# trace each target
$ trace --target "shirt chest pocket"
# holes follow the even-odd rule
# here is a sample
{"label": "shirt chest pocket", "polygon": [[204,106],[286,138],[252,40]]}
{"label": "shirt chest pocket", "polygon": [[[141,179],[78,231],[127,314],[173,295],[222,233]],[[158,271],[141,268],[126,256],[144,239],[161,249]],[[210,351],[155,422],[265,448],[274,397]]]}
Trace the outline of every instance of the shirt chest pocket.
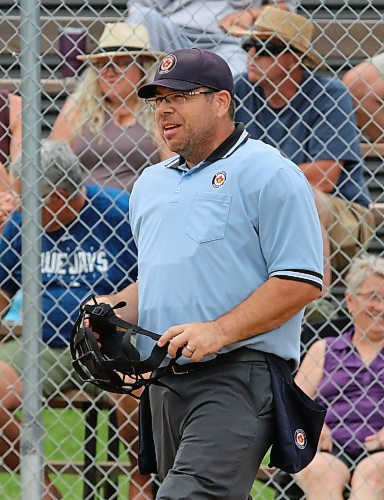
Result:
{"label": "shirt chest pocket", "polygon": [[230,195],[215,193],[197,193],[193,198],[191,207],[187,222],[186,234],[191,238],[198,243],[202,243],[221,239],[224,237],[231,204],[232,196]]}

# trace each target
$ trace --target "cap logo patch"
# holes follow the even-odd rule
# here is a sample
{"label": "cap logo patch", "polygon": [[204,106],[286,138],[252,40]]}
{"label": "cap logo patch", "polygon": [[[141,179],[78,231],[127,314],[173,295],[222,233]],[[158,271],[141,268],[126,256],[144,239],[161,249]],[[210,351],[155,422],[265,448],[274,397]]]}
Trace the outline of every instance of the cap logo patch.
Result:
{"label": "cap logo patch", "polygon": [[167,73],[173,69],[176,64],[177,60],[176,56],[173,54],[169,54],[162,59],[158,72],[159,74],[163,74]]}
{"label": "cap logo patch", "polygon": [[295,430],[294,439],[295,444],[299,449],[303,449],[306,448],[307,444],[307,438],[305,433],[304,430],[300,429]]}
{"label": "cap logo patch", "polygon": [[220,171],[215,174],[212,179],[212,185],[214,188],[218,188],[222,186],[224,183],[226,179],[226,174],[224,171]]}

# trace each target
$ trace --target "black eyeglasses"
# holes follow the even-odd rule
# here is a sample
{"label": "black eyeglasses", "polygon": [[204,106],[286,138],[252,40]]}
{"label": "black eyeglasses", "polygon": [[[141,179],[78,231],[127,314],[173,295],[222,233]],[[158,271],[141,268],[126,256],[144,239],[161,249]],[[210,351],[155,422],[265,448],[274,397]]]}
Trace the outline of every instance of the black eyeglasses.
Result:
{"label": "black eyeglasses", "polygon": [[180,106],[185,104],[186,100],[195,96],[200,95],[204,95],[216,93],[213,89],[208,91],[199,91],[177,92],[171,93],[163,96],[159,95],[149,98],[145,100],[147,105],[154,111],[164,102],[171,107],[175,107]]}
{"label": "black eyeglasses", "polygon": [[243,41],[241,47],[247,52],[254,48],[257,56],[264,57],[269,57],[278,55],[282,53],[288,49],[288,48],[294,52],[296,51],[287,45],[279,45],[269,41],[265,41],[265,42],[258,40],[248,38]]}

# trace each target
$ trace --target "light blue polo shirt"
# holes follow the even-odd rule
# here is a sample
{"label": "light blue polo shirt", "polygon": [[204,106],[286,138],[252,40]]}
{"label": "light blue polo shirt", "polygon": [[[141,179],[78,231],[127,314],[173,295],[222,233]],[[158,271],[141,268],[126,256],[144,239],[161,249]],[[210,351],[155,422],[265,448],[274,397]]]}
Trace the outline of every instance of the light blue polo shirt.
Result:
{"label": "light blue polo shirt", "polygon": [[[260,141],[250,139],[242,124],[238,124],[233,134],[206,160],[189,170],[181,157],[174,158],[145,169],[135,184],[130,199],[130,219],[133,235],[138,248],[139,325],[162,335],[171,326],[190,322],[210,321],[234,308],[271,277],[309,282],[321,288],[323,263],[321,230],[311,188],[301,170],[272,147]],[[299,362],[300,352],[300,327],[303,311],[278,328],[226,347],[222,352],[245,345]],[[140,337],[138,345],[142,355],[146,357],[153,345],[150,339]]]}

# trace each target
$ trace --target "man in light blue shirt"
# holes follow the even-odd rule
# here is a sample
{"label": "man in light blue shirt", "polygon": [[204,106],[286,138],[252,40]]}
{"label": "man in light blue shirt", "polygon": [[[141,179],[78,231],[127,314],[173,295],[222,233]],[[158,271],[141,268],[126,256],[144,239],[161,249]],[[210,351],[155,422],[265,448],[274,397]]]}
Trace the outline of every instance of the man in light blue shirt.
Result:
{"label": "man in light blue shirt", "polygon": [[[174,325],[196,320],[210,321],[233,309],[269,278],[298,279],[321,287],[322,264],[316,252],[320,245],[316,211],[312,212],[312,194],[304,175],[295,165],[282,157],[277,150],[249,137],[240,123],[224,145],[214,152],[216,158],[203,161],[190,169],[183,159],[177,158],[158,164],[143,174],[134,188],[130,204],[130,219],[134,237],[139,247],[139,324],[160,334]],[[302,310],[266,335],[257,335],[240,339],[234,344],[222,346],[220,353],[245,345],[276,354],[286,359],[299,360],[298,334],[302,315]],[[153,348],[150,338],[140,337]],[[154,282],[166,285],[167,294],[162,286],[154,286]]]}
{"label": "man in light blue shirt", "polygon": [[[161,485],[156,499],[205,498],[245,499],[249,493],[257,470],[266,452],[274,440],[275,418],[271,381],[265,353],[274,353],[295,367],[299,362],[300,323],[305,305],[319,295],[322,285],[322,238],[312,191],[302,171],[272,147],[251,139],[242,124],[234,124],[233,80],[229,66],[219,55],[200,49],[183,49],[169,54],[161,61],[153,82],[140,88],[139,93],[154,109],[159,131],[170,150],[177,152],[178,156],[148,168],[136,182],[130,200],[130,218],[132,230],[138,249],[138,283],[107,299],[112,304],[126,300],[124,319],[161,334],[159,345],[168,345],[169,358],[182,354],[172,371],[161,379],[165,386],[150,386],[150,401],[156,459]],[[138,345],[144,356],[153,346],[140,340]]]}

